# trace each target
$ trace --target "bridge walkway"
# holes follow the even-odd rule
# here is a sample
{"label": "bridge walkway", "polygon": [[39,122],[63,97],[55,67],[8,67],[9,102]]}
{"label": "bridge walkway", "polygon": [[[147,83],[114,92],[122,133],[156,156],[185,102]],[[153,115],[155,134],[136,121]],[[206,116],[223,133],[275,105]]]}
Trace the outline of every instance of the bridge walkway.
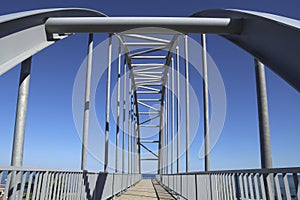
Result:
{"label": "bridge walkway", "polygon": [[134,199],[141,200],[149,200],[153,199],[168,200],[175,199],[172,195],[165,190],[156,180],[144,179],[143,179],[134,186],[130,188],[124,193],[115,199],[120,200],[136,200]]}

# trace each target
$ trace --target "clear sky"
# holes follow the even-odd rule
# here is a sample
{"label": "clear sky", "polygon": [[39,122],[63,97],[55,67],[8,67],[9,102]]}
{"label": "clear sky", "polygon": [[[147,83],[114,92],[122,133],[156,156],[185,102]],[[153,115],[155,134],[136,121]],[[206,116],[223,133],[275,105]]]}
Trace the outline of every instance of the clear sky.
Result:
{"label": "clear sky", "polygon": [[[33,59],[25,141],[24,158],[24,166],[47,168],[63,168],[80,169],[81,143],[73,120],[72,109],[72,94],[74,81],[78,70],[86,55],[87,34],[78,34],[61,41],[37,54]],[[258,124],[253,57],[219,36],[208,35],[208,51],[219,69],[225,85],[227,100],[227,112],[225,124],[221,137],[211,153],[211,168],[216,170],[223,169],[260,168]],[[187,16],[202,10],[214,8],[229,8],[262,11],[285,16],[300,20],[300,1],[271,1],[253,0],[249,1],[235,0],[187,0],[183,1],[177,0],[134,0],[122,1],[118,0],[102,1],[51,0],[39,1],[29,0],[25,1],[9,0],[3,0],[0,9],[0,15],[16,12],[43,8],[78,7],[94,9],[110,16]],[[273,167],[285,167],[300,166],[299,152],[300,130],[299,118],[300,108],[300,97],[297,91],[290,86],[270,70],[266,69],[269,105],[273,162]],[[8,166],[10,163],[19,77],[20,65],[0,76],[0,149],[1,155],[0,166]],[[191,147],[191,171],[203,170],[203,160],[198,158],[199,149],[202,143],[202,131],[203,127],[201,124],[199,131]],[[96,98],[100,103],[96,103],[101,126],[105,126],[103,121],[105,106],[105,99],[104,94],[98,93]],[[88,161],[88,168],[92,170],[103,170],[102,166],[90,155]],[[96,34],[96,45],[105,39],[106,34]],[[197,83],[192,77],[192,86],[202,88],[201,83]],[[105,85],[105,80],[100,80],[99,89]],[[99,141],[99,147],[104,145],[104,141]],[[198,35],[193,35],[193,39],[199,40]],[[111,126],[113,134],[115,126]],[[114,85],[116,79],[112,79]],[[2,47],[1,51],[6,51]]]}

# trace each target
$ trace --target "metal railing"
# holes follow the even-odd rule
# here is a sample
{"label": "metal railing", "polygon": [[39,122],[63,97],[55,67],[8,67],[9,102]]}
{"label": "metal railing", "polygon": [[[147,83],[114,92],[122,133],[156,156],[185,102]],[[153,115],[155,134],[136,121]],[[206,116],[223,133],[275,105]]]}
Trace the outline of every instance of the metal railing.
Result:
{"label": "metal railing", "polygon": [[79,199],[105,199],[110,198],[120,193],[138,182],[141,178],[141,174],[116,174],[91,172],[83,171],[61,170],[35,169],[31,169],[9,167],[5,168],[0,168],[0,183],[5,185],[3,199],[21,199],[31,200],[38,199],[46,200]]}
{"label": "metal railing", "polygon": [[190,200],[197,199],[205,199],[209,200],[222,199],[228,200],[235,199],[233,200],[242,199],[268,199],[273,200],[277,199],[280,200],[285,199],[289,200],[300,199],[300,191],[299,178],[300,168],[275,168],[273,169],[238,170],[222,171],[200,172],[193,173],[173,174],[156,175],[156,180],[160,182],[165,187],[176,195],[177,195]]}

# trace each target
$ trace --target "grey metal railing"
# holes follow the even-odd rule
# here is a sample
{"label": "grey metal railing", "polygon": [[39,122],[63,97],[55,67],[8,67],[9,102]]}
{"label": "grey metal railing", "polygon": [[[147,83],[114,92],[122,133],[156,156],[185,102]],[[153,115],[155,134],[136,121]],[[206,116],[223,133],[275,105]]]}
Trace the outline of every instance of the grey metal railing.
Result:
{"label": "grey metal railing", "polygon": [[190,200],[197,199],[205,199],[209,200],[222,199],[228,200],[235,199],[233,200],[242,199],[268,199],[272,200],[279,199],[277,200],[285,199],[289,200],[300,199],[300,191],[299,178],[300,168],[275,168],[273,169],[238,170],[202,172],[190,173],[157,175],[156,178],[161,184],[175,194]]}
{"label": "grey metal railing", "polygon": [[0,183],[5,186],[4,194],[2,198],[7,199],[19,200],[24,199],[28,200],[31,199],[53,200],[74,199],[85,199],[89,200],[94,199],[105,199],[110,198],[120,193],[138,182],[141,178],[141,174],[117,174],[90,172],[85,171],[63,170],[33,169],[7,167],[5,168],[0,168]]}

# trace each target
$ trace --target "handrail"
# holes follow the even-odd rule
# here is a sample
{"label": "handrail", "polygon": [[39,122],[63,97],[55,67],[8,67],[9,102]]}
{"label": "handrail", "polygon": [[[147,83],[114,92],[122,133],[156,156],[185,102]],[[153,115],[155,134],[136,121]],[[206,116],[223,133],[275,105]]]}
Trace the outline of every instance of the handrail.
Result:
{"label": "handrail", "polygon": [[274,173],[300,173],[300,167],[294,167],[292,168],[279,168],[261,169],[248,169],[232,170],[208,171],[201,171],[185,173],[181,173],[165,174],[161,174],[164,175],[190,175],[207,174],[214,174],[233,173],[237,174],[244,173],[242,174],[251,173],[259,173],[263,174]]}

